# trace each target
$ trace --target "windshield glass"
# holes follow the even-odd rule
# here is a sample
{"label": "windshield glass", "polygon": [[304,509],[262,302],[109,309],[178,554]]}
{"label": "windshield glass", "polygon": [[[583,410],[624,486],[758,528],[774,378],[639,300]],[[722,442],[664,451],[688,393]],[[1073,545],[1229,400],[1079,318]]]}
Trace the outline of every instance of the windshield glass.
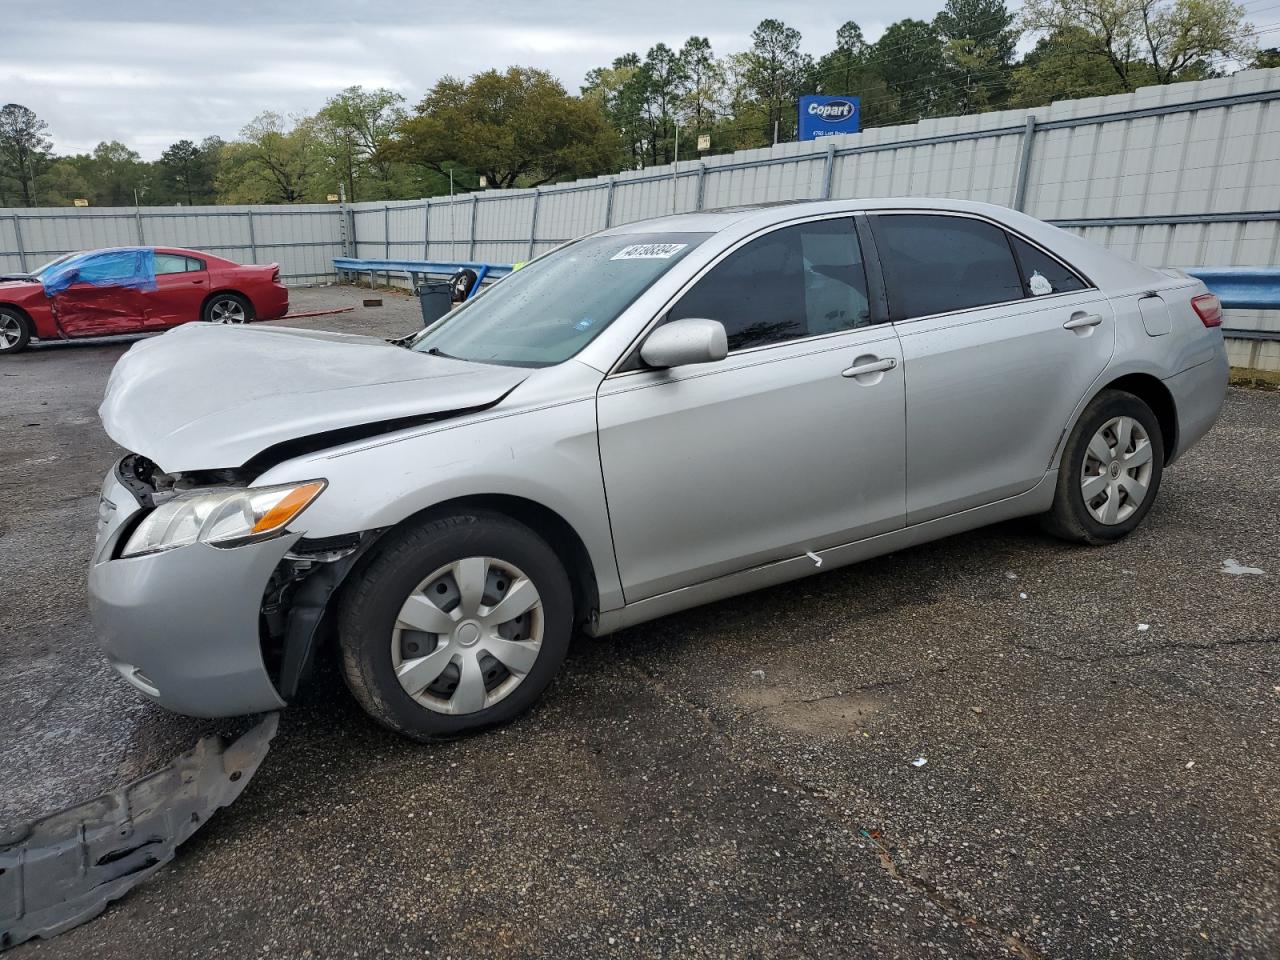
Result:
{"label": "windshield glass", "polygon": [[79,253],[73,252],[61,256],[45,264],[34,271],[30,275],[35,278],[40,278],[47,272],[53,268],[61,264],[72,257],[80,255]]}
{"label": "windshield glass", "polygon": [[511,274],[427,330],[412,345],[412,349],[464,360],[520,366],[548,366],[568,360],[614,321],[644,290],[711,234],[708,233],[656,233],[592,236],[565,246]]}

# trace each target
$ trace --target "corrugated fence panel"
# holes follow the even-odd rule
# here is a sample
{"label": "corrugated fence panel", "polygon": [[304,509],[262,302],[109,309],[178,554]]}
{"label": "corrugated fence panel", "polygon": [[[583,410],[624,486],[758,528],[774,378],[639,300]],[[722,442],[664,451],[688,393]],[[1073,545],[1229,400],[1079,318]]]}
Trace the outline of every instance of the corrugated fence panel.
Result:
{"label": "corrugated fence panel", "polygon": [[[1045,107],[946,118],[681,162],[674,181],[670,165],[530,189],[494,190],[426,201],[363,202],[349,205],[346,226],[337,205],[112,209],[32,209],[0,212],[0,269],[32,269],[61,252],[150,242],[202,249],[239,261],[280,262],[285,277],[300,281],[333,277],[331,258],[345,252],[356,257],[515,262],[597,229],[669,213],[772,201],[815,197],[944,196],[1022,206],[1035,217],[1056,221],[1140,262],[1160,266],[1276,265],[1280,246],[1280,69],[1241,72],[1226,78],[1140,89],[1136,93],[1057,102]],[[1235,310],[1226,321],[1230,327],[1280,329],[1280,315]],[[1271,362],[1271,345],[1248,354]]]}

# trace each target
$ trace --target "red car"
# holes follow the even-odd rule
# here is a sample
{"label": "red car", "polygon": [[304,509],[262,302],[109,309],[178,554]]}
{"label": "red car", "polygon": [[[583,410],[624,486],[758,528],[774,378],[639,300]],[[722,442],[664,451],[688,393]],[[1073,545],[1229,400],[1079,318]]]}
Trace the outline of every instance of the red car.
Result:
{"label": "red car", "polygon": [[[150,248],[121,248],[65,255],[30,274],[0,276],[0,354],[20,352],[32,339],[54,340],[163,330],[190,321],[237,323],[276,319],[288,313],[288,290],[281,284],[278,265],[243,265],[208,254],[180,248],[158,247]],[[154,284],[148,275],[143,283],[115,284],[94,270],[95,264],[120,259],[122,254],[134,254],[138,261],[154,265]],[[78,273],[67,274],[70,265],[97,279],[93,282],[77,281]],[[49,296],[45,286],[53,276],[62,280],[53,287],[59,291]]]}

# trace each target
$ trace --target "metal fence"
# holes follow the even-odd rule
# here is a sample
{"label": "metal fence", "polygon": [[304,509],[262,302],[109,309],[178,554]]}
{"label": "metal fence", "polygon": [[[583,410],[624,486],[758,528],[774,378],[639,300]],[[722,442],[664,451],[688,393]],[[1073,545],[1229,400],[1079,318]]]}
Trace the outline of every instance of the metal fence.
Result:
{"label": "metal fence", "polygon": [[[713,157],[529,190],[499,190],[426,200],[328,205],[0,211],[0,270],[27,269],[64,251],[117,244],[169,244],[199,248],[237,260],[276,260],[292,283],[334,279],[332,257],[510,262],[526,259],[561,242],[604,227],[669,212],[804,197],[942,196],[1007,204],[1081,234],[1125,256],[1153,266],[1272,266],[1280,258],[1280,69],[1241,72],[1228,78],[1146,88],[1131,94],[1059,102],[1043,108],[946,118]],[[1231,342],[1233,364],[1280,370],[1280,315],[1232,310],[1227,325],[1265,335]]]}

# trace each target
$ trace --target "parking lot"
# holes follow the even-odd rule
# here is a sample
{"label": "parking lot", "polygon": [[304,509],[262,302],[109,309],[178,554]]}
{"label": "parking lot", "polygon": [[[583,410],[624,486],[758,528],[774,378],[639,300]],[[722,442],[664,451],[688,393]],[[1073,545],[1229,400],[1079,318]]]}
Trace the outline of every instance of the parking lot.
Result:
{"label": "parking lot", "polygon": [[[1169,473],[1150,518],[1129,540],[1107,548],[1068,547],[1026,522],[1004,524],[574,645],[562,676],[539,706],[506,729],[426,747],[392,736],[364,716],[332,668],[287,712],[269,756],[244,794],[182,847],[176,861],[87,926],[13,951],[19,957],[560,957],[1277,957],[1280,942],[1280,393],[1232,389],[1218,428]],[[0,825],[38,816],[164,764],[202,733],[245,726],[177,718],[145,702],[107,667],[86,620],[84,577],[102,476],[117,454],[94,413],[124,341],[46,345],[0,363],[0,583]],[[420,325],[415,301],[384,293],[385,306],[311,318],[297,325],[394,337]],[[295,312],[359,304],[368,291],[322,288],[292,291]]]}

